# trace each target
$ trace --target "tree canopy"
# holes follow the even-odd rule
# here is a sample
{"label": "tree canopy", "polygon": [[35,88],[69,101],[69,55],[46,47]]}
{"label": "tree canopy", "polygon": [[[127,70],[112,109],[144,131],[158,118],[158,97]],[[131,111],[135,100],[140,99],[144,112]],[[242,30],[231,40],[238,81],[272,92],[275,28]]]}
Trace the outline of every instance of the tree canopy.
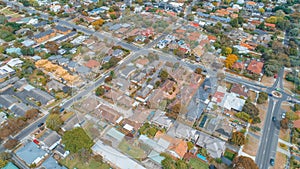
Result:
{"label": "tree canopy", "polygon": [[91,138],[89,138],[89,137],[82,128],[78,127],[73,129],[69,131],[67,131],[65,132],[62,138],[62,143],[65,144],[65,149],[68,150],[73,153],[76,153],[82,150],[83,149],[90,150],[90,149],[93,145],[94,144]]}
{"label": "tree canopy", "polygon": [[240,146],[244,144],[245,144],[246,140],[245,135],[241,132],[233,132],[232,134],[232,138],[229,140],[234,144]]}
{"label": "tree canopy", "polygon": [[54,114],[52,113],[47,117],[46,122],[46,126],[52,130],[57,131],[58,131],[63,123],[63,122],[59,114]]}
{"label": "tree canopy", "polygon": [[240,168],[247,169],[259,169],[255,162],[250,158],[249,157],[241,156],[237,156],[239,157],[235,157],[233,161],[233,169],[242,169]]}

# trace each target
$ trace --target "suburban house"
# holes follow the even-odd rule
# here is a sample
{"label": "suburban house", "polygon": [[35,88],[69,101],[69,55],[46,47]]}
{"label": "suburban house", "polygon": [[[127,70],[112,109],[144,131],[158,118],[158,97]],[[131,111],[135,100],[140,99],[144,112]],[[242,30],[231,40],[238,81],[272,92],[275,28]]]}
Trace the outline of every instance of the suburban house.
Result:
{"label": "suburban house", "polygon": [[54,28],[56,32],[61,34],[66,35],[70,33],[71,33],[72,30],[68,28],[58,25],[54,27]]}
{"label": "suburban house", "polygon": [[56,36],[56,32],[52,29],[48,29],[50,30],[47,30],[38,34],[33,36],[33,40],[37,41],[35,42],[37,43],[41,43],[50,39],[51,38],[52,38]]}
{"label": "suburban house", "polygon": [[251,60],[250,64],[248,65],[247,70],[251,73],[260,75],[261,74],[263,69],[264,63],[256,60]]}
{"label": "suburban house", "polygon": [[154,116],[152,118],[150,122],[158,126],[167,129],[165,130],[169,130],[169,128],[170,128],[172,124],[172,120],[164,114],[167,112],[164,112],[158,109],[155,113],[154,111]]}
{"label": "suburban house", "polygon": [[48,130],[39,138],[40,144],[41,145],[46,148],[50,150],[52,150],[58,145],[61,140],[61,137],[56,131]]}
{"label": "suburban house", "polygon": [[47,154],[48,153],[44,150],[40,148],[33,142],[26,143],[23,147],[19,148],[16,152],[17,157],[19,158],[27,164],[28,166],[32,164],[38,164]]}

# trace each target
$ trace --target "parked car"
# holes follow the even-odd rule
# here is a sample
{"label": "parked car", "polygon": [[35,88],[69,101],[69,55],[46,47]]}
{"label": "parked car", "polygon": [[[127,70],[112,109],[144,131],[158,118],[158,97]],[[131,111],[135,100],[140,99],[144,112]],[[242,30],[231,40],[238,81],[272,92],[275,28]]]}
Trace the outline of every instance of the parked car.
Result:
{"label": "parked car", "polygon": [[270,165],[273,166],[274,166],[275,162],[273,158],[271,158],[270,161]]}
{"label": "parked car", "polygon": [[274,122],[276,122],[276,117],[274,115],[272,118],[273,123]]}

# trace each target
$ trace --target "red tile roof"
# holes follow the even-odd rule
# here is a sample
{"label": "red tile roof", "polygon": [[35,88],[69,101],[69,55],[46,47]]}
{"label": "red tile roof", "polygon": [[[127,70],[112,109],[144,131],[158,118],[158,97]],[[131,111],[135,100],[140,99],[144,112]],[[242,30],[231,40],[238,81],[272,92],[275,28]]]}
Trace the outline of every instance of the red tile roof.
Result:
{"label": "red tile roof", "polygon": [[260,74],[262,71],[264,63],[263,62],[255,61],[257,60],[252,60],[248,66],[247,69],[249,71],[256,74]]}
{"label": "red tile roof", "polygon": [[88,68],[92,68],[100,66],[100,63],[98,61],[94,60],[88,60],[90,61],[86,62],[85,66],[90,67]]}
{"label": "red tile roof", "polygon": [[232,67],[234,69],[244,69],[244,62],[235,62]]}
{"label": "red tile roof", "polygon": [[218,103],[221,103],[225,95],[226,94],[218,91],[214,94],[213,98],[213,102],[214,101]]}
{"label": "red tile roof", "polygon": [[277,26],[275,24],[267,23],[265,23],[265,26],[275,28]]}
{"label": "red tile roof", "polygon": [[243,87],[241,85],[237,84],[233,84],[233,86],[231,88],[230,92],[235,93],[241,96],[247,97],[248,96],[246,92],[245,92]]}

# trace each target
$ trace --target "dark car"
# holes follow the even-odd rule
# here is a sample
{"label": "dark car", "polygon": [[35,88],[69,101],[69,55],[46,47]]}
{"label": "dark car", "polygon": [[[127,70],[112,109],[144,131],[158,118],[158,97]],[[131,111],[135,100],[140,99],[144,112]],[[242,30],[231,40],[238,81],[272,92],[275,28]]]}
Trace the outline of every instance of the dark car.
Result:
{"label": "dark car", "polygon": [[270,165],[273,166],[274,166],[275,162],[274,159],[271,158],[270,161]]}
{"label": "dark car", "polygon": [[38,126],[39,128],[43,126],[44,124],[45,123],[42,123],[38,124]]}
{"label": "dark car", "polygon": [[274,122],[276,121],[276,117],[273,116],[272,119],[273,123]]}

